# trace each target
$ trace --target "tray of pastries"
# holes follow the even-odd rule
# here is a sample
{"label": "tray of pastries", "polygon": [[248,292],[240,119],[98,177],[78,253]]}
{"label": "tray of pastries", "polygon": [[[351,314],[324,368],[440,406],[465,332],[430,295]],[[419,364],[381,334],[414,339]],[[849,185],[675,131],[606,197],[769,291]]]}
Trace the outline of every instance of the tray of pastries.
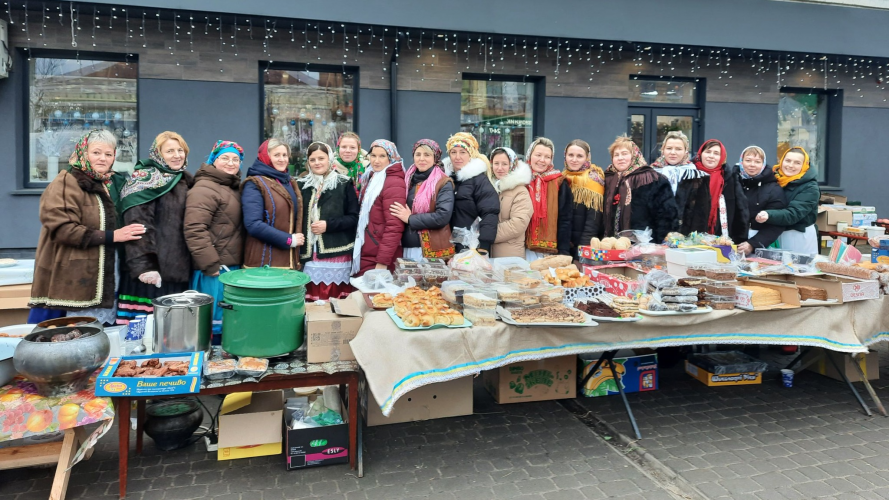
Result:
{"label": "tray of pastries", "polygon": [[385,310],[399,328],[405,330],[423,330],[446,327],[451,328],[465,328],[473,325],[461,313],[451,308],[442,296],[441,290],[435,286],[425,290],[414,287],[407,289],[393,298],[393,306]]}
{"label": "tray of pastries", "polygon": [[543,326],[566,327],[597,326],[599,324],[587,314],[574,308],[559,304],[550,304],[535,308],[517,309],[509,309],[502,307],[497,307],[497,312],[503,322],[515,326]]}

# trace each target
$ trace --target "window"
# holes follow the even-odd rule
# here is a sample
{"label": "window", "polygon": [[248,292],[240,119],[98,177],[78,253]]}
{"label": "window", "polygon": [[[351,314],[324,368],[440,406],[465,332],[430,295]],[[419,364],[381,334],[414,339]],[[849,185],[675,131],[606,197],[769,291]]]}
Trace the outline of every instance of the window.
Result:
{"label": "window", "polygon": [[778,139],[777,150],[778,156],[775,161],[779,161],[784,152],[795,146],[803,147],[809,155],[810,161],[810,166],[816,168],[819,183],[827,183],[828,165],[827,157],[828,136],[829,96],[825,93],[806,90],[797,92],[792,89],[782,89],[780,96],[778,108]]}
{"label": "window", "polygon": [[32,57],[29,62],[28,85],[29,92],[28,113],[28,138],[26,187],[44,186],[65,168],[77,140],[91,129],[106,129],[114,133],[118,141],[114,171],[131,172],[138,158],[137,64],[132,61],[74,59],[50,57]]}
{"label": "window", "polygon": [[629,118],[628,135],[651,162],[660,156],[660,147],[667,133],[671,131],[681,131],[688,137],[692,153],[700,140],[698,127],[702,111],[699,103],[703,101],[705,83],[700,79],[678,79],[664,80],[657,77],[632,75],[629,80],[628,108]]}
{"label": "window", "polygon": [[326,68],[330,71],[304,71],[288,68],[275,69],[274,65],[269,69],[263,71],[264,96],[263,111],[263,140],[275,137],[283,140],[291,146],[294,173],[302,171],[306,164],[305,151],[313,141],[325,142],[334,148],[339,137],[346,131],[356,131],[355,90],[358,86],[358,74],[356,68]]}
{"label": "window", "polygon": [[635,103],[656,103],[697,105],[697,82],[691,80],[665,79],[651,79],[652,77],[634,77],[629,79],[629,101]]}
{"label": "window", "polygon": [[541,113],[539,107],[542,103],[541,93],[543,88],[543,79],[517,81],[506,78],[492,79],[488,76],[464,74],[461,101],[461,130],[472,134],[478,140],[481,154],[489,155],[492,150],[501,146],[509,147],[522,156],[536,135],[541,135],[542,131],[537,128],[537,122]]}

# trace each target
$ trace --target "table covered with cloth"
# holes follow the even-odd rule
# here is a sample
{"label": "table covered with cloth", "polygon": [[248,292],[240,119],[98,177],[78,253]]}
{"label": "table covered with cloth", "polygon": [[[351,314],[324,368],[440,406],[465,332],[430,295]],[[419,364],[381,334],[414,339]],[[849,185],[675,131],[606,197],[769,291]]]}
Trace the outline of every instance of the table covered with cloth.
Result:
{"label": "table covered with cloth", "polygon": [[715,344],[763,344],[813,346],[846,353],[866,352],[868,344],[889,339],[889,299],[873,299],[831,306],[752,312],[737,309],[697,315],[665,316],[646,316],[638,322],[627,323],[601,322],[598,326],[570,328],[552,327],[517,327],[498,322],[496,326],[459,329],[443,328],[421,331],[399,330],[385,312],[375,311],[368,313],[356,337],[350,344],[358,362],[366,374],[367,382],[384,415],[388,415],[399,398],[414,389],[429,384],[463,377],[516,362],[568,355],[624,349]]}

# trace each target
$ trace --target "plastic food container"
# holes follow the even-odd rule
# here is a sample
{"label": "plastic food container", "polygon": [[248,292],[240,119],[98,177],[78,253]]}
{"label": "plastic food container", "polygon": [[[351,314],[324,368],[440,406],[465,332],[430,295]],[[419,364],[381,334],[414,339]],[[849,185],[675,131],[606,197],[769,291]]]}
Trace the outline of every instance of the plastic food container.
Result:
{"label": "plastic food container", "polygon": [[506,302],[516,302],[520,300],[521,295],[521,291],[516,287],[512,285],[503,284],[499,285],[496,285],[492,287],[497,294],[499,300]]}
{"label": "plastic food container", "polygon": [[720,267],[712,266],[705,271],[705,276],[710,279],[717,281],[729,281],[736,280],[739,271],[736,267],[730,266]]}
{"label": "plastic food container", "polygon": [[541,304],[553,304],[562,303],[565,296],[565,291],[563,287],[549,286],[545,286],[538,290],[540,300]]}
{"label": "plastic food container", "polygon": [[450,273],[447,268],[435,267],[421,264],[420,269],[422,273],[422,281],[429,287],[435,286],[439,287],[450,278]]}
{"label": "plastic food container", "polygon": [[707,293],[716,296],[730,297],[734,300],[736,288],[739,284],[736,282],[720,282],[712,281],[705,284],[704,288]]}
{"label": "plastic food container", "polygon": [[419,267],[419,263],[415,261],[408,259],[400,258],[396,258],[396,269],[400,269],[417,268]]}
{"label": "plastic food container", "polygon": [[464,308],[470,308],[495,310],[499,302],[496,291],[490,288],[478,287],[475,287],[464,290],[463,300]]}
{"label": "plastic food container", "polygon": [[207,361],[203,366],[203,372],[206,377],[211,380],[218,380],[230,378],[237,373],[237,362],[233,359],[222,359],[220,360]]}
{"label": "plastic food container", "polygon": [[690,277],[706,277],[706,271],[712,266],[708,264],[693,264],[688,266],[686,270],[686,274]]}
{"label": "plastic food container", "polygon": [[461,304],[463,303],[463,294],[465,290],[474,286],[462,280],[450,280],[442,283],[441,288],[443,298],[450,303]]}
{"label": "plastic food container", "polygon": [[[241,357],[237,364],[237,370],[238,374],[248,377],[260,377],[267,371],[269,362],[268,359],[249,357]],[[260,365],[263,369],[258,369]]]}
{"label": "plastic food container", "polygon": [[711,307],[715,310],[730,310],[735,308],[735,301],[734,297],[707,294],[705,296],[705,300],[709,301]]}
{"label": "plastic food container", "polygon": [[463,314],[466,320],[470,321],[473,326],[495,326],[496,324],[497,316],[495,310],[491,309],[483,309],[465,306],[464,307]]}

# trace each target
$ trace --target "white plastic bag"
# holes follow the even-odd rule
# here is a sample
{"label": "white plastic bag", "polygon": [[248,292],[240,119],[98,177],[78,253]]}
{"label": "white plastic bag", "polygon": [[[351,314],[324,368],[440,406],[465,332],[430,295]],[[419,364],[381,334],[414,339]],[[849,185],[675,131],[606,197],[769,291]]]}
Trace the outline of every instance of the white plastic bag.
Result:
{"label": "white plastic bag", "polygon": [[449,267],[454,270],[474,272],[477,271],[492,271],[492,266],[487,255],[483,255],[477,251],[479,243],[479,233],[478,228],[479,222],[477,219],[469,229],[463,228],[454,228],[450,242],[461,245],[467,249],[453,257],[449,263]]}

